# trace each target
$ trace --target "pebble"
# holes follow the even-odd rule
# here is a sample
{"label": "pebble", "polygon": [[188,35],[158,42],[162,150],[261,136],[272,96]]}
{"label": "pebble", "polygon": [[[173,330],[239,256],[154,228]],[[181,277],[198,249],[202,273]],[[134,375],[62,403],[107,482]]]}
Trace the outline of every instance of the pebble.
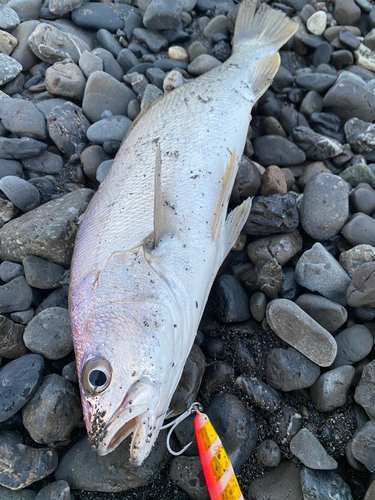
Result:
{"label": "pebble", "polygon": [[250,399],[252,403],[264,411],[273,412],[279,408],[280,404],[280,397],[277,391],[264,382],[255,377],[250,377],[241,375],[236,379],[236,383],[239,387]]}
{"label": "pebble", "polygon": [[185,62],[188,62],[189,58],[189,56],[187,52],[183,47],[177,46],[170,46],[168,50],[168,56],[169,58]]}
{"label": "pebble", "polygon": [[[213,361],[205,370],[200,389],[206,400],[221,390],[226,383],[234,377],[234,370],[232,366],[220,361]],[[206,349],[207,355],[216,355],[218,348],[221,349],[222,345],[219,341],[221,339],[210,339],[209,343],[208,341]]]}
{"label": "pebble", "polygon": [[96,37],[100,45],[105,49],[110,52],[113,56],[117,58],[118,55],[123,48],[123,47],[119,42],[108,30],[104,29],[100,29],[97,33]]}
{"label": "pebble", "polygon": [[18,42],[17,38],[3,30],[0,30],[0,47],[1,53],[8,55],[12,53]]}
{"label": "pebble", "polygon": [[63,367],[62,372],[62,376],[66,378],[69,381],[74,383],[78,383],[78,375],[76,363],[74,360]]}
{"label": "pebble", "polygon": [[[250,196],[254,196],[260,188],[261,180],[261,175],[255,163],[250,160],[245,156],[242,156],[239,165],[230,200],[235,205],[239,205]],[[253,200],[252,209],[256,212],[254,207],[255,205],[255,200]],[[271,196],[269,199],[274,199]],[[253,217],[256,217],[255,212]],[[250,220],[250,217],[247,222],[247,224]],[[266,201],[266,198],[262,199]],[[262,225],[261,221],[260,225]]]}
{"label": "pebble", "polygon": [[4,30],[11,30],[15,28],[20,22],[19,16],[18,15],[15,10],[13,10],[10,6],[6,5],[0,5],[0,28]]}
{"label": "pebble", "polygon": [[287,299],[276,299],[267,306],[266,317],[269,325],[275,334],[319,366],[330,366],[336,357],[337,351],[337,347],[335,339],[322,327],[299,307],[298,305]]}
{"label": "pebble", "polygon": [[23,489],[19,491],[13,491],[8,489],[8,488],[0,486],[0,500],[34,500],[36,497],[36,491],[35,491],[28,489]]}
{"label": "pebble", "polygon": [[282,195],[287,193],[287,186],[285,178],[282,171],[278,166],[274,165],[269,165],[262,176],[261,182],[260,193],[261,196],[269,196],[275,194],[280,194]]}
{"label": "pebble", "polygon": [[348,314],[346,309],[341,305],[326,298],[319,295],[306,293],[299,296],[296,301],[296,304],[314,319],[318,323],[329,332],[333,332],[339,329],[347,320]]}
{"label": "pebble", "polygon": [[373,444],[375,440],[375,421],[371,420],[363,425],[363,426],[354,436],[352,442],[352,452],[355,459],[362,463],[370,472],[375,472],[375,450]]}
{"label": "pebble", "polygon": [[62,96],[78,100],[82,100],[86,83],[86,80],[79,66],[70,59],[66,59],[63,61],[57,62],[46,71],[45,82],[48,92],[53,95]]}
{"label": "pebble", "polygon": [[70,265],[79,216],[85,211],[94,191],[89,189],[80,189],[44,204],[30,212],[6,224],[0,231],[0,252],[3,259],[19,262],[28,255],[35,255],[64,266]]}
{"label": "pebble", "polygon": [[24,276],[24,273],[23,266],[9,261],[3,261],[0,265],[0,279],[6,283],[17,277],[22,276]]}
{"label": "pebble", "polygon": [[267,301],[267,299],[264,293],[260,292],[256,292],[251,296],[250,301],[250,308],[251,314],[254,319],[259,322],[262,322],[265,316]]}
{"label": "pebble", "polygon": [[349,194],[348,185],[339,177],[330,173],[320,173],[310,179],[305,188],[300,207],[300,215],[301,225],[308,234],[316,240],[327,240],[338,234],[347,221],[349,214]]}
{"label": "pebble", "polygon": [[195,76],[199,76],[209,71],[222,64],[219,60],[212,56],[208,54],[201,54],[194,58],[192,62],[189,65],[187,69],[190,74]]}
{"label": "pebble", "polygon": [[172,0],[152,0],[151,2],[147,2],[148,5],[143,17],[143,22],[147,29],[162,30],[166,30],[178,28],[180,24],[181,20],[182,7],[181,2],[175,2]]}
{"label": "pebble", "polygon": [[15,206],[14,204],[7,200],[4,200],[0,198],[0,228],[1,228],[18,214],[18,210]]}
{"label": "pebble", "polygon": [[363,213],[355,213],[351,218],[344,226],[342,229],[342,234],[351,245],[356,245],[365,244],[375,246],[375,222],[373,218]]}
{"label": "pebble", "polygon": [[[138,58],[136,57],[132,51],[127,48],[123,48],[120,52],[117,58],[117,61],[125,73],[126,73],[139,64]],[[152,66],[149,67],[152,68]]]}
{"label": "pebble", "polygon": [[55,480],[66,480],[72,489],[80,489],[94,491],[113,492],[126,491],[133,488],[137,488],[147,484],[154,478],[155,470],[162,470],[169,460],[170,455],[166,447],[167,430],[161,431],[149,457],[140,467],[134,467],[129,463],[130,453],[130,436],[121,443],[114,451],[103,457],[98,458],[97,452],[92,449],[92,443],[85,437],[73,445],[63,456],[55,473]]}
{"label": "pebble", "polygon": [[23,259],[23,264],[26,280],[29,285],[35,288],[42,289],[52,289],[58,287],[66,271],[63,267],[57,264],[53,263],[32,255],[29,255]]}
{"label": "pebble", "polygon": [[164,79],[162,84],[162,88],[164,91],[164,93],[170,92],[181,86],[185,83],[183,77],[179,71],[175,70],[174,70],[170,72],[169,72]]}
{"label": "pebble", "polygon": [[102,183],[107,174],[108,173],[113,162],[113,160],[106,160],[100,164],[96,172],[96,180],[100,183]]}
{"label": "pebble", "polygon": [[296,456],[305,466],[315,470],[327,470],[336,469],[338,466],[337,462],[332,457],[328,455],[326,451],[317,438],[307,428],[303,428],[293,437],[290,443],[290,450],[294,456]]}
{"label": "pebble", "polygon": [[102,3],[87,2],[80,7],[74,10],[71,15],[73,22],[80,27],[93,30],[105,29],[111,32],[115,32],[124,28],[124,21],[122,21],[114,9],[112,9],[110,5]]}
{"label": "pebble", "polygon": [[263,238],[260,238],[249,244],[247,248],[247,253],[250,259],[253,264],[275,258],[280,265],[282,266],[292,259],[296,254],[301,252],[302,248],[302,238],[297,229],[293,233],[283,234],[279,234]]}
{"label": "pebble", "polygon": [[78,63],[81,70],[85,78],[88,79],[90,75],[96,71],[103,71],[103,62],[101,58],[96,55],[92,52],[85,50],[80,56]]}
{"label": "pebble", "polygon": [[73,345],[71,335],[70,318],[68,310],[60,307],[52,307],[42,311],[34,317],[26,327],[24,335],[24,341],[29,350],[35,353],[41,354],[45,359],[55,360],[63,358],[73,350]]}
{"label": "pebble", "polygon": [[349,486],[345,482],[339,475],[332,471],[322,471],[312,470],[308,468],[303,468],[300,473],[300,481],[304,500],[322,500],[329,498],[340,500],[353,500]]}
{"label": "pebble", "polygon": [[243,288],[233,276],[227,274],[221,276],[215,281],[212,292],[214,297],[215,304],[215,308],[214,310],[220,321],[227,323],[245,321],[250,319],[251,315],[249,305],[249,300],[247,295]]}
{"label": "pebble", "polygon": [[321,73],[307,74],[302,73],[297,76],[295,81],[297,85],[307,90],[313,91],[313,90],[319,93],[324,93],[334,85],[337,79],[337,77],[333,75]]}
{"label": "pebble", "polygon": [[375,388],[375,362],[371,361],[366,364],[363,368],[362,374],[359,382],[355,390],[354,398],[357,403],[365,410],[368,416],[372,419],[375,417],[375,406],[373,396]]}
{"label": "pebble", "polygon": [[70,382],[66,379],[56,374],[50,374],[44,378],[42,384],[27,404],[23,407],[22,414],[23,423],[25,427],[34,441],[43,444],[51,444],[63,440],[68,437],[71,431],[75,428],[82,416],[82,410],[80,400]]}
{"label": "pebble", "polygon": [[2,99],[0,102],[0,118],[2,119],[2,123],[7,130],[19,136],[26,136],[38,140],[42,140],[46,138],[46,127],[44,118],[42,114],[35,105],[28,101],[16,99]]}
{"label": "pebble", "polygon": [[347,141],[351,146],[352,150],[358,153],[365,153],[372,152],[375,147],[375,125],[365,122],[356,118],[352,118],[345,123],[345,133]]}
{"label": "pebble", "polygon": [[374,339],[368,329],[363,325],[358,324],[349,327],[342,331],[335,337],[337,344],[337,355],[333,364],[332,363],[332,368],[336,368],[343,365],[351,365],[363,359],[369,354],[373,347],[374,343]]}
{"label": "pebble", "polygon": [[122,141],[132,123],[130,119],[125,116],[120,116],[112,116],[103,120],[99,120],[89,127],[87,131],[87,138],[92,142],[98,144],[102,144],[106,141]]}
{"label": "pebble", "polygon": [[35,500],[73,500],[73,496],[70,493],[70,487],[67,482],[62,480],[63,481],[56,481],[49,484],[41,489],[36,495]]}
{"label": "pebble", "polygon": [[320,113],[323,109],[323,100],[322,96],[318,93],[313,90],[308,92],[302,100],[300,107],[300,112],[304,114],[306,117],[310,117],[313,113]]}
{"label": "pebble", "polygon": [[302,492],[300,482],[300,469],[292,462],[285,460],[276,467],[266,471],[264,476],[251,482],[248,491],[248,498],[252,500],[303,500]]}
{"label": "pebble", "polygon": [[318,11],[313,14],[313,15],[309,17],[306,24],[307,28],[310,32],[311,33],[315,35],[320,36],[322,35],[326,27],[327,21],[327,14],[323,11]]}
{"label": "pebble", "polygon": [[0,316],[0,356],[10,359],[15,359],[20,357],[27,353],[27,349],[23,341],[24,327],[20,325],[15,323],[9,319],[4,316]]}
{"label": "pebble", "polygon": [[[288,193],[283,195],[279,194],[275,194],[265,197],[258,197],[254,198],[249,216],[245,224],[244,228],[247,234],[259,236],[268,235],[276,233],[289,233],[295,231],[299,223],[299,215],[296,200],[294,196]],[[238,197],[236,201],[241,202],[249,196],[248,191],[244,191],[241,197]],[[255,168],[260,176],[259,172],[254,165],[252,172]],[[243,172],[243,176],[247,173],[247,169]]]}
{"label": "pebble", "polygon": [[10,362],[0,370],[0,422],[5,421],[17,413],[32,397],[42,382],[44,367],[44,361],[42,357],[36,354],[26,354]]}
{"label": "pebble", "polygon": [[[149,68],[146,72],[146,76],[149,82],[154,85],[161,89],[163,89],[163,83],[166,76],[167,76],[165,72],[159,68]],[[171,82],[176,80],[180,81],[178,74],[182,79],[182,85],[184,81],[182,75],[177,71],[172,71],[173,76],[173,80]],[[129,109],[128,111],[128,115],[130,118],[129,113]]]}
{"label": "pebble", "polygon": [[84,113],[92,123],[99,121],[103,112],[107,110],[111,111],[113,115],[125,115],[130,101],[137,98],[136,94],[124,85],[108,74],[100,71],[96,71],[88,78],[84,94],[82,105],[82,109]]}
{"label": "pebble", "polygon": [[260,291],[264,292],[266,296],[272,299],[275,298],[280,291],[283,285],[285,277],[283,273],[282,268],[275,258],[268,261],[261,261],[256,264],[254,268],[249,270],[243,275],[242,280],[246,287],[253,292]]}
{"label": "pebble", "polygon": [[257,458],[258,462],[261,466],[268,467],[275,467],[279,465],[281,458],[281,454],[280,449],[276,442],[270,439],[262,442],[259,446],[257,453]]}
{"label": "pebble", "polygon": [[105,152],[101,146],[97,145],[92,145],[88,147],[81,153],[80,160],[82,164],[84,172],[87,177],[93,181],[97,180],[96,179],[96,175],[98,168],[102,162],[108,160],[109,156]]}
{"label": "pebble", "polygon": [[39,314],[43,310],[54,307],[59,307],[63,308],[68,309],[67,285],[63,285],[63,286],[57,289],[52,291],[38,306],[35,310],[35,314]]}
{"label": "pebble", "polygon": [[[58,462],[58,453],[56,449],[50,448],[34,448],[21,444],[19,435],[9,431],[0,431],[0,453],[2,465],[0,473],[0,484],[10,489],[17,490],[24,488],[33,483],[41,480],[52,473],[57,468]],[[11,468],[12,474],[8,473]]]}
{"label": "pebble", "polygon": [[216,34],[222,34],[226,36],[228,32],[227,21],[227,16],[223,15],[218,15],[211,19],[203,30],[203,36],[208,39],[212,39]]}
{"label": "pebble", "polygon": [[27,283],[24,276],[18,276],[7,283],[0,286],[0,313],[8,313],[16,311],[20,311],[28,309],[32,303],[33,295],[32,289]]}
{"label": "pebble", "polygon": [[356,59],[356,63],[359,67],[364,68],[371,71],[375,71],[375,52],[373,51],[365,45],[361,43],[358,48],[358,49],[354,51],[355,59]]}
{"label": "pebble", "polygon": [[271,350],[267,356],[266,365],[266,379],[269,385],[275,389],[286,392],[311,387],[320,375],[320,368],[314,363],[293,348],[283,349],[276,348]]}
{"label": "pebble", "polygon": [[43,0],[10,0],[7,5],[14,10],[18,15],[21,22],[29,20],[33,20],[38,18],[40,10],[42,6]]}
{"label": "pebble", "polygon": [[147,85],[141,101],[141,109],[143,109],[147,104],[151,103],[163,94],[163,92],[157,87],[153,85],[149,84],[150,85]]}
{"label": "pebble", "polygon": [[298,261],[295,270],[297,283],[311,291],[315,291],[327,298],[340,304],[345,307],[347,303],[346,295],[346,291],[350,283],[350,278],[334,257],[319,243],[315,243],[311,249],[304,252]]}
{"label": "pebble", "polygon": [[353,307],[360,307],[369,305],[371,308],[375,302],[375,277],[373,277],[373,272],[375,269],[375,262],[371,261],[360,266],[353,274],[352,281],[347,291],[348,304]]}
{"label": "pebble", "polygon": [[49,151],[44,151],[41,155],[31,158],[22,160],[22,165],[25,169],[42,174],[56,175],[60,174],[62,170],[64,165],[64,161],[61,156],[56,154]]}
{"label": "pebble", "polygon": [[31,67],[40,62],[39,58],[33,53],[28,43],[28,39],[35,29],[40,23],[35,20],[31,20],[19,24],[12,34],[18,41],[18,43],[12,54],[12,58],[19,62],[22,67],[22,71],[28,71]]}
{"label": "pebble", "polygon": [[356,187],[350,194],[350,199],[352,207],[354,212],[361,212],[367,215],[371,215],[375,210],[375,192],[369,184],[365,183],[359,183]]}
{"label": "pebble", "polygon": [[103,48],[98,48],[93,51],[93,54],[98,56],[102,60],[103,64],[103,71],[111,76],[120,82],[122,81],[124,74],[123,70],[112,54],[112,53],[107,50]]}
{"label": "pebble", "polygon": [[288,167],[292,165],[298,165],[304,162],[306,158],[305,153],[292,142],[280,136],[264,136],[257,139],[253,142],[255,158],[261,165],[266,167],[272,165],[276,165],[280,167]]}
{"label": "pebble", "polygon": [[340,143],[334,139],[323,136],[313,131],[311,128],[301,126],[295,128],[292,134],[295,142],[305,153],[308,160],[325,160],[337,156],[343,152],[342,147]]}
{"label": "pebble", "polygon": [[22,71],[22,67],[20,63],[16,60],[8,55],[0,53],[0,85],[3,85],[11,81]]}
{"label": "pebble", "polygon": [[13,160],[6,160],[2,159],[4,160],[0,160],[0,178],[10,175],[14,176],[18,176],[21,177],[23,173],[22,165],[20,162]]}
{"label": "pebble", "polygon": [[78,8],[82,5],[83,1],[84,0],[50,0],[48,6],[48,7],[52,14],[54,14],[58,16],[62,16],[73,10]]}
{"label": "pebble", "polygon": [[207,49],[201,42],[197,41],[195,41],[188,47],[188,51],[190,62],[191,62],[199,56],[203,54],[207,54]]}
{"label": "pebble", "polygon": [[[18,324],[25,325],[30,321],[34,314],[34,309],[31,307],[24,311],[22,311],[14,312],[10,314],[11,320]],[[22,338],[22,350],[24,345],[23,340],[23,335]]]}
{"label": "pebble", "polygon": [[30,183],[16,176],[5,176],[0,179],[0,189],[15,206],[24,212],[28,212],[39,206],[40,202],[40,198],[39,191]]}
{"label": "pebble", "polygon": [[330,412],[345,405],[347,401],[347,395],[353,380],[355,374],[355,370],[353,366],[346,365],[342,365],[321,375],[310,389],[310,396],[316,408],[321,412]]}
{"label": "pebble", "polygon": [[56,106],[60,106],[65,104],[67,101],[66,99],[58,98],[52,98],[50,99],[36,102],[36,105],[45,117],[49,115],[53,110]]}
{"label": "pebble", "polygon": [[345,121],[351,118],[355,117],[364,121],[371,122],[375,120],[375,94],[366,90],[364,87],[353,81],[339,81],[332,87],[328,91],[324,97],[323,101],[323,105],[326,110],[335,114]]}
{"label": "pebble", "polygon": [[151,52],[156,53],[167,47],[168,43],[166,39],[156,31],[143,29],[144,28],[136,28],[133,32],[133,36],[138,40],[146,45]]}
{"label": "pebble", "polygon": [[89,45],[82,39],[70,33],[66,33],[59,29],[51,25],[40,22],[28,38],[30,48],[35,55],[40,59],[48,63],[53,64],[56,62],[65,60],[67,58],[71,58],[77,64],[81,55],[85,50],[90,50]]}

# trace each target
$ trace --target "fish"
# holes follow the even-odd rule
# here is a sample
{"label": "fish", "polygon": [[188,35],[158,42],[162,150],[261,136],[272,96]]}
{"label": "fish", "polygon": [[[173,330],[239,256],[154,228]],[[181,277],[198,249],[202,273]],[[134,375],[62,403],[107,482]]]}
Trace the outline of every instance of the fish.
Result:
{"label": "fish", "polygon": [[84,418],[89,438],[98,455],[103,456],[111,452],[131,433],[130,463],[140,466],[150,453],[162,426],[191,348],[216,274],[240,234],[251,208],[251,199],[246,200],[227,215],[229,199],[245,143],[253,105],[269,86],[280,65],[280,57],[277,52],[298,28],[284,14],[263,4],[258,10],[256,0],[244,0],[239,9],[234,33],[232,56],[221,65],[156,100],[133,124],[125,137],[109,171],[89,205],[77,233],[70,274],[69,301],[73,339]]}

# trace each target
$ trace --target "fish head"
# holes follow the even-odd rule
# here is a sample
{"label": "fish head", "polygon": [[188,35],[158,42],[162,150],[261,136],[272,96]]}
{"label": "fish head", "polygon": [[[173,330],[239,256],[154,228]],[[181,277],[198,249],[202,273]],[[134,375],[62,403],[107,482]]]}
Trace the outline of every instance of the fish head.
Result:
{"label": "fish head", "polygon": [[138,466],[147,458],[156,439],[182,372],[185,358],[179,364],[174,362],[176,354],[179,350],[178,339],[181,335],[177,324],[179,315],[171,305],[171,293],[164,281],[145,259],[142,253],[128,259],[123,255],[114,256],[101,272],[87,277],[78,287],[70,290],[70,305],[73,336],[84,417],[88,435],[99,455],[105,455],[111,452],[128,436],[132,433],[130,453],[130,462]]}

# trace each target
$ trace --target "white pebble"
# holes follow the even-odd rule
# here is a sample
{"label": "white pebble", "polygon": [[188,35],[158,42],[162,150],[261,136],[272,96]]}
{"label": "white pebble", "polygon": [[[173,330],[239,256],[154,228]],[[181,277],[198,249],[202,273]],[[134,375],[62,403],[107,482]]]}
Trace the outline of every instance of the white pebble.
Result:
{"label": "white pebble", "polygon": [[184,79],[182,75],[179,71],[175,70],[171,70],[164,79],[163,84],[163,89],[165,93],[170,92],[175,89],[182,86],[184,83]]}
{"label": "white pebble", "polygon": [[315,13],[308,19],[306,24],[309,31],[311,33],[318,36],[322,35],[325,30],[327,22],[327,14],[323,11],[319,11]]}

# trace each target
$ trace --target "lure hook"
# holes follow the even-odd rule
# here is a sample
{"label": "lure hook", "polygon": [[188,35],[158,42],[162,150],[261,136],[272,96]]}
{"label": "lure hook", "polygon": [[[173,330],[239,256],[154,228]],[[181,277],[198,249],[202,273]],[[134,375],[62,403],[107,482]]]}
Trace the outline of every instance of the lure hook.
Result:
{"label": "lure hook", "polygon": [[173,421],[160,427],[160,431],[165,429],[170,428],[167,436],[166,443],[167,448],[169,452],[174,456],[178,456],[182,454],[189,448],[193,441],[189,443],[178,452],[174,451],[170,446],[170,439],[173,432],[179,424],[193,413],[196,412],[202,411],[202,407],[199,402],[195,402],[183,413],[179,416]]}

